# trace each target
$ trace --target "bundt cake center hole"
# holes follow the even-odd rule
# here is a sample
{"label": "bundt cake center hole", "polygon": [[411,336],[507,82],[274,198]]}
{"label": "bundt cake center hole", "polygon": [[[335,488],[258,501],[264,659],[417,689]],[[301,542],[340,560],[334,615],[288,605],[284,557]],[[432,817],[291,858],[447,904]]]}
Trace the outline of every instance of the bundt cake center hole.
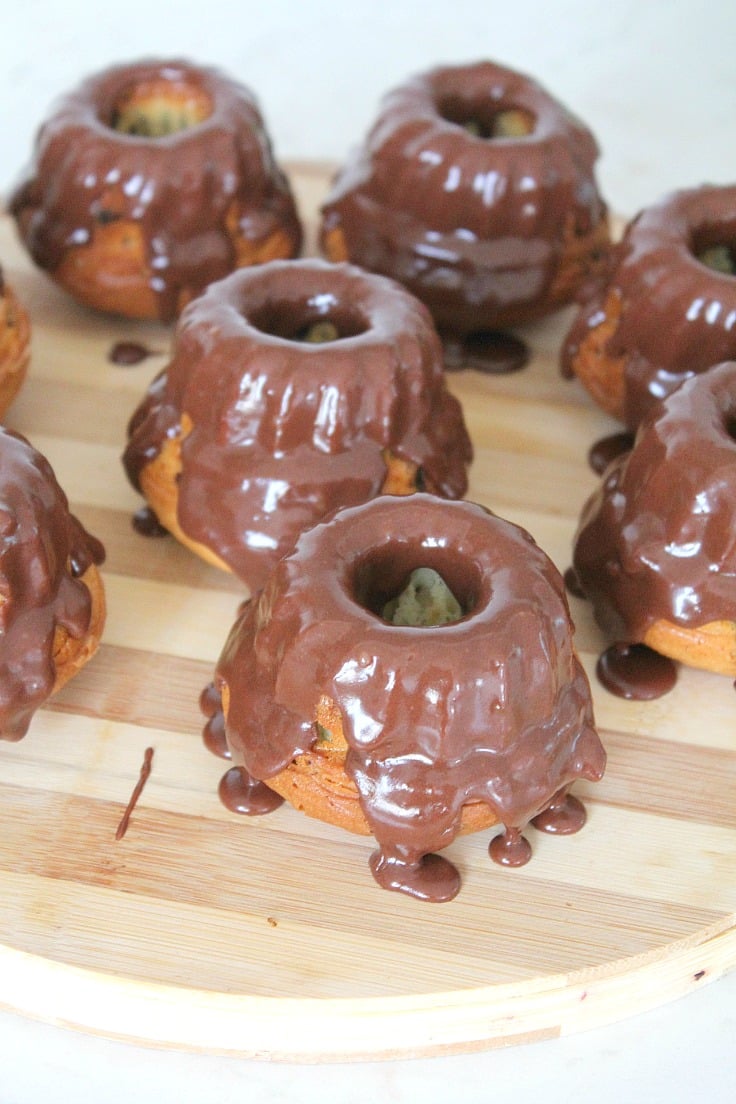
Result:
{"label": "bundt cake center hole", "polygon": [[456,98],[448,97],[438,103],[439,114],[447,121],[462,128],[475,137],[486,140],[527,137],[535,130],[535,117],[525,109],[512,106],[502,108],[495,104],[491,105],[469,104]]}
{"label": "bundt cake center hole", "polygon": [[722,228],[705,228],[695,233],[692,247],[694,255],[698,261],[715,272],[726,275],[736,275],[736,240],[732,240],[728,234],[724,232]]}
{"label": "bundt cake center hole", "polygon": [[289,341],[315,345],[335,342],[360,335],[368,330],[368,323],[360,311],[350,305],[344,304],[331,294],[327,293],[310,297],[307,301],[269,302],[250,314],[250,323],[263,333]]}
{"label": "bundt cake center hole", "polygon": [[153,139],[160,138],[196,127],[212,114],[212,101],[204,90],[185,81],[160,78],[139,83],[128,89],[118,98],[113,107],[109,121],[110,127],[120,133]]}
{"label": "bundt cake center hole", "polygon": [[445,549],[416,548],[411,550],[404,546],[390,545],[375,550],[363,558],[354,570],[349,585],[352,597],[362,607],[389,624],[420,629],[450,625],[468,616],[478,606],[481,590],[480,574],[474,562],[454,557]]}

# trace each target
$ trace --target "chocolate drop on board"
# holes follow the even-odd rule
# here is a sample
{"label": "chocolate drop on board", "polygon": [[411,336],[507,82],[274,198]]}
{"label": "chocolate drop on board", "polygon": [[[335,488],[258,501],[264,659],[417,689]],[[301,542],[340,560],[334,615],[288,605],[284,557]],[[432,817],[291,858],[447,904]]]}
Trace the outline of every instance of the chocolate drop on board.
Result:
{"label": "chocolate drop on board", "polygon": [[585,808],[579,800],[573,796],[568,794],[555,799],[550,805],[537,816],[533,818],[531,823],[539,830],[549,834],[558,835],[568,835],[576,833],[582,829],[586,821],[586,813]]}
{"label": "chocolate drop on board", "polygon": [[112,346],[108,354],[108,361],[119,367],[130,367],[138,365],[150,356],[155,355],[155,351],[150,350],[140,343],[129,341],[119,341]]}
{"label": "chocolate drop on board", "polygon": [[389,854],[381,848],[372,853],[370,860],[370,868],[374,878],[382,888],[402,892],[417,899],[439,903],[451,900],[459,893],[461,882],[459,873],[455,866],[442,856],[432,853],[421,856],[418,860],[396,854]]}
{"label": "chocolate drop on board", "polygon": [[642,644],[615,643],[602,653],[596,666],[596,673],[601,684],[610,692],[627,700],[642,701],[654,700],[669,692],[675,685],[677,677],[677,667],[673,661]]}
{"label": "chocolate drop on board", "polygon": [[154,747],[149,747],[145,749],[143,761],[139,773],[139,777],[116,831],[115,836],[116,841],[122,840],[128,829],[131,817],[151,772],[154,753]]}
{"label": "chocolate drop on board", "polygon": [[597,474],[603,474],[609,463],[631,449],[634,442],[634,433],[620,432],[600,439],[592,445],[588,453],[588,462],[591,469]]}
{"label": "chocolate drop on board", "polygon": [[523,836],[518,828],[506,828],[504,832],[496,836],[491,840],[488,850],[490,858],[499,865],[510,867],[519,867],[525,865],[531,858],[532,850],[528,840]]}
{"label": "chocolate drop on board", "polygon": [[283,803],[283,798],[272,790],[264,783],[255,779],[242,767],[232,767],[222,776],[218,789],[218,794],[224,806],[231,812],[251,816],[265,815],[273,811]]}
{"label": "chocolate drop on board", "polygon": [[150,508],[146,506],[136,511],[132,518],[132,526],[138,534],[148,538],[162,538],[169,535],[168,530],[160,524],[156,515]]}
{"label": "chocolate drop on board", "polygon": [[530,349],[523,340],[511,334],[500,331],[479,331],[463,337],[444,335],[444,346],[445,368],[449,372],[471,369],[487,374],[497,375],[514,373],[524,368],[529,362],[531,355]]}

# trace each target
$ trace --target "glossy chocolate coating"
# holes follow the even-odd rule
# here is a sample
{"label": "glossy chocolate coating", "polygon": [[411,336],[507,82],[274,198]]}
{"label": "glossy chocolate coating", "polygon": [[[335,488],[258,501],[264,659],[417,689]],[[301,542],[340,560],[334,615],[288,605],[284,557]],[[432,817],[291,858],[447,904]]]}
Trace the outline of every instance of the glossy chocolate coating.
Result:
{"label": "glossy chocolate coating", "polygon": [[581,310],[566,339],[562,352],[563,370],[571,375],[577,350],[588,333],[604,321],[606,300],[615,295],[622,311],[617,326],[603,348],[610,359],[625,358],[625,422],[635,429],[646,412],[687,378],[725,360],[736,358],[736,276],[709,269],[696,254],[711,245],[736,243],[736,187],[705,186],[673,193],[635,217],[617,248],[609,276]]}
{"label": "glossy chocolate coating", "polygon": [[[397,278],[428,304],[439,326],[465,332],[511,325],[551,310],[547,296],[560,264],[566,228],[585,235],[606,217],[606,209],[597,191],[593,169],[599,150],[589,130],[531,79],[488,61],[470,65],[438,68],[417,76],[387,95],[366,140],[341,171],[324,206],[323,236],[338,227],[344,234],[349,260]],[[534,119],[532,133],[519,137],[490,139],[468,133],[461,120],[489,121],[506,109],[522,110]]]}
{"label": "glossy chocolate coating", "polygon": [[0,427],[0,739],[18,740],[25,734],[34,713],[52,693],[56,676],[53,659],[54,634],[58,624],[75,639],[82,639],[89,629],[91,610],[90,592],[80,578],[91,564],[101,562],[105,555],[102,547],[69,512],[67,500],[48,463],[22,436]]}
{"label": "glossy chocolate coating", "polygon": [[647,416],[638,429],[633,449],[608,466],[601,485],[585,506],[575,539],[574,566],[587,597],[592,601],[597,621],[612,639],[629,643],[642,642],[648,627],[661,619],[689,629],[722,620],[736,620],[736,442],[733,435],[733,418],[736,411],[736,362],[726,362],[690,379]]}
{"label": "glossy chocolate coating", "polygon": [[[179,60],[154,60],[114,67],[90,77],[62,99],[53,115],[39,128],[32,163],[9,203],[34,262],[53,275],[69,247],[82,247],[91,241],[97,227],[116,219],[129,220],[141,226],[149,254],[150,286],[155,291],[161,320],[175,318],[182,289],[193,295],[235,268],[236,256],[225,222],[234,204],[240,208],[239,232],[256,244],[281,228],[292,239],[294,254],[300,249],[301,231],[287,181],[276,164],[257,103],[251,91],[213,70]],[[119,132],[112,127],[117,102],[132,86],[158,80],[183,83],[204,93],[211,103],[211,114],[199,123],[159,138]]]}
{"label": "glossy chocolate coating", "polygon": [[[182,473],[178,483],[178,521],[186,535],[213,550],[252,588],[262,585],[271,567],[292,547],[298,534],[337,507],[365,501],[380,492],[386,476],[386,450],[420,467],[426,488],[446,497],[461,497],[467,486],[466,468],[473,454],[459,404],[445,386],[440,342],[425,307],[392,281],[350,267],[313,260],[273,263],[239,271],[211,287],[182,314],[175,336],[173,358],[133,417],[124,462],[131,481],[138,487],[140,471],[178,429],[185,413],[194,425],[181,444]],[[304,327],[319,319],[333,322],[342,336],[337,340],[315,345],[295,338]]]}
{"label": "glossy chocolate coating", "polygon": [[[301,536],[293,553],[278,564],[263,592],[242,610],[217,664],[216,683],[230,691],[226,730],[234,761],[256,779],[268,780],[316,742],[315,709],[322,694],[338,704],[348,747],[345,769],[357,786],[363,810],[380,848],[371,865],[380,883],[431,899],[450,864],[423,869],[424,856],[446,846],[457,833],[462,805],[473,800],[487,803],[506,827],[520,830],[578,778],[599,779],[606,757],[594,728],[589,684],[573,649],[571,623],[560,574],[526,532],[471,503],[442,501],[423,493],[404,498],[386,496],[339,512]],[[466,612],[460,621],[434,628],[397,627],[384,621],[378,612],[418,565],[437,569]]]}

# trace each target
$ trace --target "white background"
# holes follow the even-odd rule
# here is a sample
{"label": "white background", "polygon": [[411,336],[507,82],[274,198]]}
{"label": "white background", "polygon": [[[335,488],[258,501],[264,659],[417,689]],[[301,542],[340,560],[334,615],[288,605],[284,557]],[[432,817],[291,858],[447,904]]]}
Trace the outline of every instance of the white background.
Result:
{"label": "white background", "polygon": [[29,155],[34,130],[56,97],[85,75],[113,63],[148,56],[183,56],[220,66],[257,92],[280,158],[342,159],[370,123],[382,93],[412,73],[442,62],[463,62],[488,57],[532,74],[590,125],[601,143],[600,181],[612,208],[629,215],[675,186],[736,181],[736,74],[736,4],[731,0],[611,0],[607,4],[591,0],[394,0],[389,5],[362,0],[258,0],[202,0],[196,5],[164,5],[138,0],[99,4],[81,0],[12,0],[0,26],[0,193],[5,194]]}
{"label": "white background", "polygon": [[[218,66],[251,86],[258,95],[280,159],[341,160],[369,124],[381,94],[409,74],[440,63],[492,58],[532,74],[592,126],[603,148],[598,177],[611,207],[628,216],[673,188],[705,182],[736,182],[736,1],[673,0],[669,2],[568,0],[504,3],[457,0],[391,3],[267,0],[257,3],[204,0],[195,7],[128,0],[100,5],[81,0],[13,0],[0,25],[0,193],[4,196],[29,155],[33,133],[55,96],[107,64],[149,56],[183,56]],[[736,974],[681,1001],[624,1023],[565,1040],[471,1056],[348,1067],[299,1068],[142,1050],[34,1023],[0,1012],[0,1104],[158,1102],[298,1101],[343,1104],[359,1101],[473,1101],[620,1102],[733,1101],[736,1097]]]}

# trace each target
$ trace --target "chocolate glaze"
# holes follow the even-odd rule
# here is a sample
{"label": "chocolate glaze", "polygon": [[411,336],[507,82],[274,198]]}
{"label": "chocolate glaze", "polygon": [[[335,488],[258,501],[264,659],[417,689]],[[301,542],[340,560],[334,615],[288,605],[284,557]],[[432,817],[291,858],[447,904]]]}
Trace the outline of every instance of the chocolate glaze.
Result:
{"label": "chocolate glaze", "polygon": [[722,620],[736,620],[736,450],[732,422],[736,408],[736,362],[727,362],[687,381],[644,419],[637,433],[634,448],[608,466],[601,484],[585,505],[575,539],[574,566],[588,598],[592,601],[597,621],[612,640],[640,644],[651,624],[662,619],[687,629]]}
{"label": "chocolate glaze", "polygon": [[[487,61],[469,65],[439,68],[417,76],[384,97],[379,116],[364,142],[338,176],[323,209],[323,238],[338,227],[344,233],[348,258],[369,269],[396,277],[427,303],[439,325],[464,332],[510,326],[550,311],[549,292],[559,268],[566,227],[583,236],[606,218],[606,208],[597,191],[593,170],[599,150],[589,129],[529,78]],[[487,122],[506,109],[519,109],[533,118],[533,132],[522,137],[490,139],[472,134],[461,124],[471,118]]]}
{"label": "chocolate glaze", "polygon": [[[425,487],[446,497],[460,497],[467,488],[466,468],[473,454],[460,405],[445,386],[440,342],[425,307],[393,282],[351,266],[312,261],[275,262],[238,272],[211,287],[185,310],[175,334],[173,360],[153,384],[131,422],[124,464],[134,486],[139,487],[140,471],[178,431],[184,414],[194,424],[181,446],[182,471],[178,486],[178,521],[185,534],[215,551],[249,587],[261,586],[274,563],[292,548],[297,534],[338,506],[356,504],[380,493],[386,474],[386,450],[421,467]],[[331,320],[345,337],[323,344],[309,344],[292,337],[319,316]]]}
{"label": "chocolate glaze", "polygon": [[[140,224],[149,251],[150,285],[157,297],[160,319],[171,320],[177,313],[180,290],[195,294],[233,269],[237,262],[225,221],[237,204],[240,232],[257,244],[281,228],[292,239],[294,254],[299,251],[301,232],[288,183],[276,164],[257,104],[251,91],[215,71],[180,60],[154,60],[114,67],[92,76],[62,99],[52,117],[39,128],[32,162],[9,205],[34,261],[53,275],[68,247],[90,243],[97,226],[119,218]],[[157,138],[121,133],[112,128],[116,105],[133,86],[161,79],[200,90],[212,104],[211,114],[197,125]]]}
{"label": "chocolate glaze", "polygon": [[695,255],[709,245],[736,243],[736,187],[704,186],[671,194],[633,219],[617,249],[606,281],[585,304],[567,336],[562,353],[563,373],[573,373],[575,356],[584,337],[604,321],[606,301],[614,295],[622,311],[617,326],[603,349],[608,358],[625,358],[625,422],[634,429],[646,411],[673,391],[683,380],[722,361],[736,357],[736,277],[709,269]]}
{"label": "chocolate glaze", "polygon": [[[475,505],[416,494],[407,498],[383,497],[339,512],[301,536],[293,553],[279,563],[262,593],[242,610],[217,664],[216,683],[230,692],[226,730],[233,757],[254,778],[268,780],[316,742],[315,709],[322,694],[339,706],[348,748],[345,769],[357,786],[363,811],[380,846],[371,866],[381,884],[429,899],[448,899],[460,882],[447,863],[425,867],[425,856],[446,846],[457,833],[462,805],[477,800],[488,804],[507,828],[519,831],[580,777],[600,779],[606,757],[594,728],[589,684],[572,647],[572,627],[560,575],[526,532]],[[400,591],[411,571],[421,564],[438,570],[467,613],[460,621],[430,629],[393,626],[378,616],[387,598]]]}
{"label": "chocolate glaze", "polygon": [[67,500],[48,463],[22,436],[0,427],[0,739],[19,740],[26,732],[34,713],[52,693],[56,677],[53,658],[55,628],[60,625],[75,639],[83,639],[89,628],[91,612],[90,592],[80,578],[91,564],[104,560],[104,549],[69,512]]}
{"label": "chocolate glaze", "polygon": [[596,671],[598,679],[605,688],[615,695],[629,700],[644,701],[657,699],[672,690],[677,681],[677,668],[673,661],[642,644],[627,644],[615,643],[605,650],[597,660]]}

